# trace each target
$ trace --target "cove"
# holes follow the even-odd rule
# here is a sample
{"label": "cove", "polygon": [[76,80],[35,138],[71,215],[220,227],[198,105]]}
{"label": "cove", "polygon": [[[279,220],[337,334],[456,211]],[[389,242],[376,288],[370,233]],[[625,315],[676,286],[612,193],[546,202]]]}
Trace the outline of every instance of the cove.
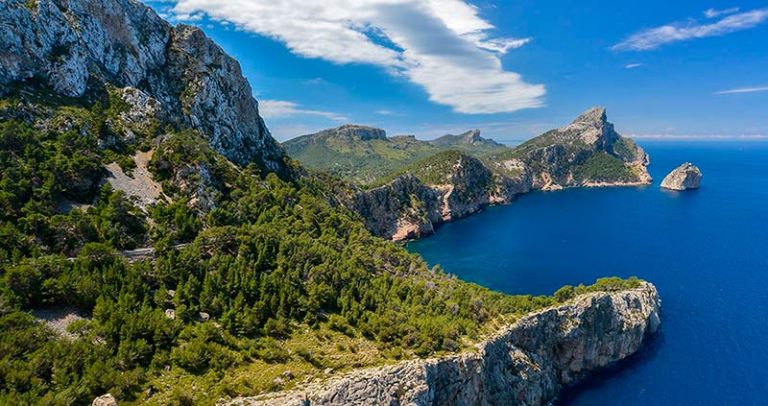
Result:
{"label": "cove", "polygon": [[[442,226],[433,236],[408,243],[408,249],[423,256],[428,261],[465,280],[511,294],[550,294],[565,284],[588,284],[603,276],[637,276],[655,283],[662,298],[662,329],[634,358],[566,393],[559,403],[569,405],[617,404],[627,405],[730,404],[764,404],[768,399],[768,288],[768,142],[749,141],[687,142],[639,142],[650,155],[654,185],[634,188],[575,189],[554,192],[538,192],[521,196],[510,205],[490,207],[476,215]],[[668,192],[657,187],[665,174],[686,160],[699,166],[705,176],[700,190],[687,192]]]}

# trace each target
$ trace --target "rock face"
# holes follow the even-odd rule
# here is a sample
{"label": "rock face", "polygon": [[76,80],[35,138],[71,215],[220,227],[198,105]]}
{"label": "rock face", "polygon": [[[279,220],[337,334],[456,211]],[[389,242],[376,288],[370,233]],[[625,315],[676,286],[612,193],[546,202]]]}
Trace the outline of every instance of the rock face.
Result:
{"label": "rock face", "polygon": [[441,147],[458,147],[462,145],[466,145],[481,146],[489,148],[502,148],[503,145],[491,139],[482,138],[480,129],[474,129],[458,135],[454,135],[450,134],[442,136],[431,141],[428,143]]}
{"label": "rock face", "polygon": [[397,241],[416,238],[431,234],[436,226],[444,222],[458,219],[477,212],[487,205],[509,203],[516,195],[530,191],[530,178],[523,171],[517,176],[504,176],[491,170],[477,158],[459,152],[448,152],[434,156],[431,162],[438,161],[439,168],[433,168],[431,163],[426,163],[414,171],[422,173],[432,171],[430,177],[437,177],[429,182],[422,180],[410,173],[398,177],[388,184],[368,190],[356,189],[352,196],[344,200],[343,204],[360,215],[368,228],[373,234]]}
{"label": "rock face", "polygon": [[115,398],[110,394],[105,394],[94,399],[92,403],[92,406],[118,406],[118,404]]}
{"label": "rock face", "polygon": [[[369,230],[376,235],[395,240],[418,238],[432,232],[437,225],[477,212],[487,205],[510,203],[517,195],[534,190],[557,190],[567,187],[625,186],[649,184],[651,180],[646,167],[650,162],[647,154],[631,140],[619,135],[607,118],[605,109],[598,107],[584,113],[567,126],[543,134],[513,149],[503,147],[490,153],[481,160],[462,153],[440,153],[411,166],[408,171],[428,174],[417,178],[397,179],[386,185],[370,190],[359,190],[354,197],[345,201],[345,205],[363,217]],[[459,136],[445,136],[433,142],[455,144],[492,141],[479,138],[479,132],[471,131]],[[442,163],[434,161],[444,159]]]}
{"label": "rock face", "polygon": [[243,406],[301,405],[306,406],[335,405],[410,405],[419,406],[436,405],[447,406],[492,405],[543,405],[553,400],[563,388],[576,383],[603,367],[624,359],[638,351],[646,338],[659,328],[660,300],[654,285],[645,283],[640,288],[619,292],[587,294],[564,304],[528,315],[477,346],[476,352],[434,359],[407,361],[396,365],[354,372],[327,382],[312,384],[291,392],[269,395],[259,398],[240,398],[225,404]]}
{"label": "rock face", "polygon": [[650,184],[651,178],[646,168],[650,162],[648,155],[630,139],[623,137],[616,132],[612,123],[608,122],[606,110],[601,107],[595,107],[585,112],[568,125],[545,133],[517,147],[514,155],[526,163],[533,175],[533,189],[553,190],[577,186],[617,186]]}
{"label": "rock face", "polygon": [[133,88],[124,93],[124,101],[141,109],[125,119],[141,119],[143,114],[160,115],[179,125],[199,131],[215,150],[237,164],[244,165],[252,162],[269,170],[278,171],[283,168],[283,152],[271,136],[258,112],[258,106],[237,62],[196,28],[182,25],[174,27],[161,19],[153,10],[134,0],[7,0],[0,3],[0,63],[0,92],[35,83],[52,89],[60,95],[78,98],[99,90],[106,84],[118,88]]}
{"label": "rock face", "polygon": [[683,191],[692,189],[696,189],[700,187],[700,183],[703,176],[699,168],[692,164],[693,163],[686,162],[675,169],[666,176],[661,183],[661,187],[667,189],[679,191]]}

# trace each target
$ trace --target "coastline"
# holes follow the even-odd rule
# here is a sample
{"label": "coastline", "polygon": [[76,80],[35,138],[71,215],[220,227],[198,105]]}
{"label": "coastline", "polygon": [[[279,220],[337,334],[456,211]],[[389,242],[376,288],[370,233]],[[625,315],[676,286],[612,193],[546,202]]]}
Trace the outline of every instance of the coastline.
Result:
{"label": "coastline", "polygon": [[476,345],[475,350],[442,357],[408,360],[392,365],[356,370],[293,390],[217,402],[220,405],[239,406],[374,404],[449,405],[493,404],[542,405],[555,400],[562,390],[578,385],[596,373],[612,366],[638,352],[648,338],[659,329],[661,301],[655,286],[643,281],[640,287],[612,292],[593,292],[584,294],[560,304],[527,314]]}

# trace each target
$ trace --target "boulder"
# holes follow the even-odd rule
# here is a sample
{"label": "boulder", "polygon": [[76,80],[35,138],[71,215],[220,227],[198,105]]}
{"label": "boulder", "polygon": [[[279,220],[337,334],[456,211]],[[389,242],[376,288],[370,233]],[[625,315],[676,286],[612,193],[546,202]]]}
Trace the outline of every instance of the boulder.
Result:
{"label": "boulder", "polygon": [[110,394],[108,393],[106,394],[98,397],[94,399],[91,406],[118,406],[117,400]]}
{"label": "boulder", "polygon": [[692,164],[693,163],[686,162],[675,169],[666,176],[661,183],[661,187],[670,190],[682,191],[699,188],[701,180],[703,176],[699,168]]}

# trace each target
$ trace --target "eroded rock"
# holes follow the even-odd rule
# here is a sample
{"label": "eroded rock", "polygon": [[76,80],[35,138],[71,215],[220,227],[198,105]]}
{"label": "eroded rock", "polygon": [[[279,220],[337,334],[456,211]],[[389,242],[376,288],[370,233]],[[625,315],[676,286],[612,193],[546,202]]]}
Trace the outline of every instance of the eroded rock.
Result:
{"label": "eroded rock", "polygon": [[692,164],[693,163],[686,162],[675,169],[666,176],[661,183],[661,187],[670,190],[682,191],[699,188],[703,176],[699,168]]}
{"label": "eroded rock", "polygon": [[432,359],[407,361],[391,366],[354,371],[328,381],[310,384],[293,391],[250,398],[242,398],[220,403],[232,406],[320,405],[383,405],[390,404],[424,406],[430,405],[453,406],[488,405],[543,405],[554,399],[562,388],[580,381],[601,368],[624,359],[638,351],[648,336],[659,328],[660,299],[654,286],[645,282],[640,288],[617,292],[604,292],[588,294],[559,306],[546,309],[524,317],[478,345],[475,352]]}

